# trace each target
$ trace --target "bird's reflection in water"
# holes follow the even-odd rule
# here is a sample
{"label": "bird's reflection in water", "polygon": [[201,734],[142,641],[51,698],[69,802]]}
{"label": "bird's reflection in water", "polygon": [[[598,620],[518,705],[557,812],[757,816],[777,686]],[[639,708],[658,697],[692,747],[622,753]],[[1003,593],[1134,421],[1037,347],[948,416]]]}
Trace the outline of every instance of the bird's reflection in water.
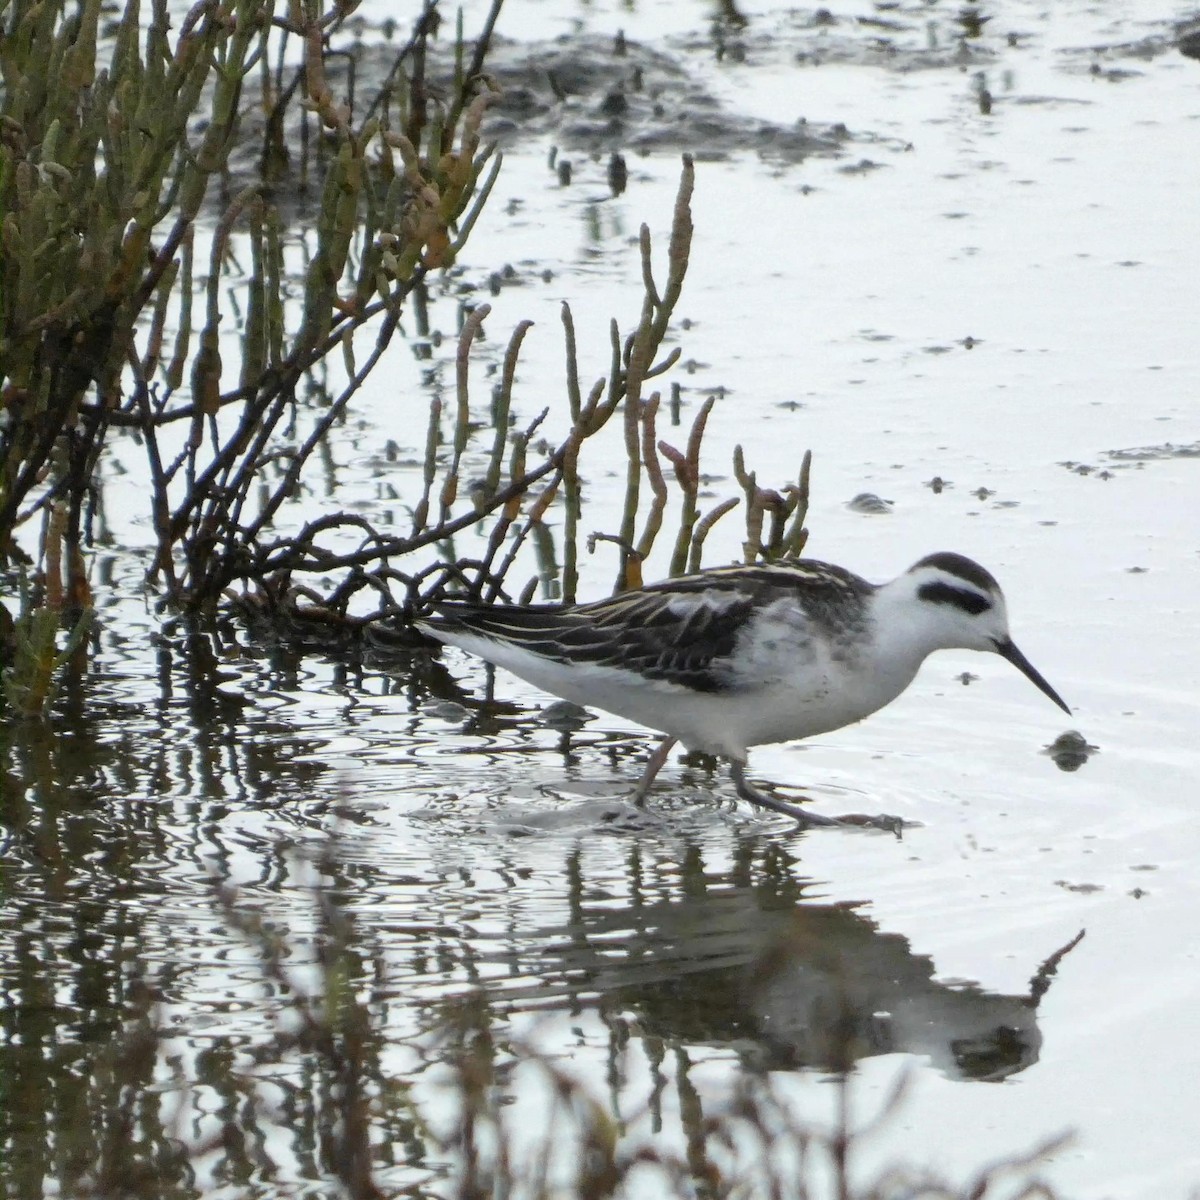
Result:
{"label": "bird's reflection in water", "polygon": [[746,860],[732,882],[705,877],[694,861],[677,894],[622,905],[610,895],[591,905],[579,895],[569,924],[525,934],[515,977],[537,976],[539,983],[527,990],[510,977],[505,1001],[518,1007],[598,1007],[601,1011],[631,1013],[642,1032],[674,1042],[734,1047],[751,1069],[842,1071],[864,1057],[901,1052],[917,1055],[950,1078],[1000,1081],[1037,1062],[1041,1043],[1036,1007],[1065,948],[1045,964],[1030,963],[1031,981],[1027,994],[996,994],[972,984],[939,982],[932,958],[915,952],[904,935],[881,932],[859,905],[815,903],[804,898],[808,886],[780,870],[782,853],[771,847],[756,865]]}

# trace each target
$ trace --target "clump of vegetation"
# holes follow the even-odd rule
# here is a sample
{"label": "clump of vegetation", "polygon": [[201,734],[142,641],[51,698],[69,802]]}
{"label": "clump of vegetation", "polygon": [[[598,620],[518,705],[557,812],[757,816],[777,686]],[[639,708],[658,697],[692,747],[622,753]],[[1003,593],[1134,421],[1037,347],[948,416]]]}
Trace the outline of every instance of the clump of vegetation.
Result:
{"label": "clump of vegetation", "polygon": [[[538,435],[547,413],[515,426],[513,384],[526,323],[512,333],[500,385],[488,403],[491,446],[483,479],[468,489],[463,475],[469,442],[480,435],[466,369],[488,307],[469,310],[459,341],[457,393],[449,413],[435,398],[423,419],[427,429],[423,482],[407,529],[378,529],[362,517],[336,510],[282,535],[276,519],[390,347],[407,306],[424,303],[426,279],[456,262],[486,204],[501,161],[481,132],[492,93],[485,65],[501,0],[496,0],[473,47],[459,34],[440,78],[433,80],[438,13],[429,2],[373,95],[334,74],[349,6],[310,4],[279,11],[267,0],[199,0],[174,29],[166,0],[130,4],[105,28],[100,0],[12,0],[0,71],[0,563],[34,560],[40,581],[61,575],[60,601],[43,582],[14,619],[30,668],[8,674],[7,701],[20,712],[41,712],[67,640],[78,644],[92,604],[86,552],[103,520],[97,467],[113,430],[135,431],[144,450],[148,509],[156,544],[147,579],[174,609],[209,615],[235,596],[260,616],[343,632],[385,619],[405,621],[424,601],[449,589],[486,597],[514,594],[508,578],[526,541],[537,545],[563,599],[575,597],[581,512],[580,459],[610,419],[620,413],[627,461],[626,502],[618,531],[590,531],[620,547],[619,587],[633,585],[662,525],[669,492],[661,460],[669,462],[682,502],[670,570],[695,569],[711,525],[735,505],[733,497],[699,512],[699,446],[710,404],[699,412],[684,450],[658,440],[659,394],[645,391],[679,356],[664,349],[690,255],[692,167],[685,161],[661,289],[654,276],[649,229],[640,234],[645,300],[632,334],[612,323],[609,371],[589,387],[581,380],[570,310],[565,305],[567,434],[552,444]],[[796,553],[802,545],[807,475],[782,493],[763,488],[738,460],[738,476],[747,500],[747,557]],[[287,250],[287,205],[311,195],[312,227],[301,269]],[[454,535],[480,523],[489,528],[485,551],[469,561],[454,554]],[[248,261],[236,322],[225,303],[227,265]],[[562,564],[549,567],[548,509],[561,508]],[[306,390],[323,398],[318,406],[300,402]]]}
{"label": "clump of vegetation", "polygon": [[[43,529],[40,548],[61,537],[69,592],[84,606],[88,589],[81,552],[95,501],[94,468],[112,426],[133,427],[144,437],[159,550],[151,574],[165,582],[168,599],[187,608],[212,608],[226,585],[253,568],[244,559],[315,448],[388,345],[404,302],[430,271],[452,263],[485,201],[499,161],[480,145],[479,126],[489,96],[479,77],[488,38],[458,74],[453,102],[433,121],[425,95],[426,42],[437,25],[430,5],[396,59],[403,72],[357,114],[334,95],[326,79],[327,54],[350,9],[295,8],[284,18],[263,0],[200,0],[174,32],[166,0],[155,0],[146,29],[139,3],[126,5],[114,30],[102,33],[100,0],[75,7],[59,2],[10,6],[0,101],[0,208],[3,212],[0,308],[0,552],[17,556],[16,528],[57,502],[65,507],[60,530]],[[319,177],[313,252],[304,275],[298,327],[290,328],[281,293],[285,275],[281,219],[273,200],[288,121],[318,122]],[[344,392],[299,446],[283,427],[294,417],[297,387],[319,362],[336,351],[352,365]],[[222,275],[236,230],[252,261],[233,368],[222,361]],[[268,108],[259,176],[230,199],[214,201],[255,102]],[[291,469],[250,515],[251,479],[283,460]],[[279,31],[303,43],[302,64],[268,68]],[[371,326],[375,346],[360,370],[353,369],[355,334]],[[382,99],[400,109],[387,119],[376,112]],[[216,227],[202,226],[216,203]]]}
{"label": "clump of vegetation", "polygon": [[[17,616],[16,620],[0,605],[0,695],[8,711],[19,718],[42,719],[55,694],[62,669],[71,667],[77,676],[86,664],[84,640],[93,620],[90,607],[68,617],[60,565],[52,556],[36,589],[24,572],[18,577]],[[65,639],[60,636],[65,625],[68,631]]]}

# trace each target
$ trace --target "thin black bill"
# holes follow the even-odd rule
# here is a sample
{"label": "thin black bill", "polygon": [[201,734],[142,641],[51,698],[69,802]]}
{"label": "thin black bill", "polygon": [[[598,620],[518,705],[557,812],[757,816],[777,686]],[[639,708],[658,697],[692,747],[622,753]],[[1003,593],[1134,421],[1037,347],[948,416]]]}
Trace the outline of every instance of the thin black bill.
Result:
{"label": "thin black bill", "polygon": [[996,643],[997,652],[1016,667],[1047,696],[1064,711],[1070,714],[1071,710],[1053,688],[1029,661],[1011,640]]}

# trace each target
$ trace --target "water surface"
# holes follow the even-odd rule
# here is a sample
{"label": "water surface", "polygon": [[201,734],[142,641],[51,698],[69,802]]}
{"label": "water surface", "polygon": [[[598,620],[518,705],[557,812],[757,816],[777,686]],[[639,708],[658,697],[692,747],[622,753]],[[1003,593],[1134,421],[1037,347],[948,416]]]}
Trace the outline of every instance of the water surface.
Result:
{"label": "water surface", "polygon": [[[1200,543],[1194,281],[1200,276],[1200,66],[1170,50],[1172,9],[1074,2],[1006,5],[958,60],[928,51],[925,9],[894,11],[899,30],[866,33],[842,3],[815,59],[811,13],[755,5],[736,48],[717,61],[704,9],[511,6],[506,33],[533,46],[577,27],[605,39],[620,29],[680,63],[738,120],[847,128],[841,153],[784,158],[757,145],[698,157],[695,242],[677,337],[685,422],[706,394],[720,393],[704,450],[714,496],[728,494],[735,441],[765,481],[794,479],[804,449],[815,451],[810,552],[882,580],[931,550],[952,548],[979,558],[1007,588],[1017,641],[1075,709],[1074,724],[1100,752],[1070,773],[1042,752],[1068,723],[1004,662],[939,654],[897,705],[855,729],[754,753],[752,773],[802,789],[825,811],[893,811],[914,824],[902,840],[864,832],[807,834],[734,805],[729,781],[703,764],[670,763],[644,816],[622,803],[647,746],[637,730],[604,715],[568,735],[538,720],[547,698],[508,676],[487,676],[464,655],[342,659],[266,642],[232,623],[212,631],[164,621],[138,589],[150,532],[139,504],[138,446],[117,441],[105,472],[109,519],[123,552],[105,557],[93,677],[64,696],[50,730],[9,732],[0,795],[0,1175],[14,1197],[77,1191],[96,1158],[112,1163],[120,1113],[139,1131],[133,1157],[161,1195],[319,1194],[328,1186],[333,1090],[293,1032],[296,994],[321,988],[331,902],[355,921],[349,985],[368,1011],[379,1186],[434,1185],[450,1159],[422,1139],[417,1113],[448,1120],[442,1046],[427,1031],[479,995],[501,1050],[531,1040],[623,1117],[628,1135],[682,1146],[696,1107],[720,1112],[740,1078],[766,1073],[804,1121],[832,1119],[832,1076],[848,1065],[864,1113],[910,1072],[905,1104],[862,1152],[863,1173],[900,1160],[956,1178],[1068,1128],[1076,1137],[1041,1172],[1076,1196],[1183,1197],[1200,1184],[1193,1091],[1200,1064],[1195,805]],[[284,516],[296,524],[336,505],[403,527],[429,396],[451,386],[459,301],[511,266],[493,304],[476,395],[516,321],[533,317],[514,395],[526,415],[563,396],[560,302],[573,304],[586,378],[607,371],[609,318],[631,328],[640,302],[635,233],[647,221],[662,253],[678,172],[678,144],[627,155],[630,186],[615,200],[607,188],[608,155],[549,122],[509,142],[504,175],[460,270],[431,296],[432,337],[399,344],[335,446],[330,470]],[[622,487],[615,455],[585,469],[590,512],[599,528]],[[707,561],[735,559],[742,533],[735,515],[714,530]],[[584,594],[603,595],[615,567],[603,548],[584,564]],[[547,166],[552,144],[575,163],[569,188]],[[514,1102],[537,1130],[537,1090],[521,1087]],[[863,492],[891,502],[874,516],[849,503]],[[1084,928],[1087,935],[1045,976],[1044,965]]]}

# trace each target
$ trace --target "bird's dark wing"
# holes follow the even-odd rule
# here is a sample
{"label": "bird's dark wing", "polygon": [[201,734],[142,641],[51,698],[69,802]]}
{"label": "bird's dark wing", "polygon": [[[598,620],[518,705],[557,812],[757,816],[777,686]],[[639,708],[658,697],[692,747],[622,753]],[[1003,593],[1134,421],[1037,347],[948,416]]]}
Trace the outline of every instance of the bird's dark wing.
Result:
{"label": "bird's dark wing", "polygon": [[728,661],[738,634],[752,613],[750,601],[732,595],[694,600],[685,611],[670,596],[639,590],[592,605],[569,607],[544,605],[522,606],[487,606],[446,602],[438,606],[438,618],[425,623],[435,631],[466,631],[516,646],[544,658],[560,662],[611,666],[703,691],[717,691],[729,685]]}
{"label": "bird's dark wing", "polygon": [[656,584],[590,604],[566,607],[549,605],[503,606],[445,602],[437,606],[438,618],[426,622],[433,630],[470,632],[559,662],[611,666],[708,693],[739,687],[734,656],[738,640],[762,613],[787,605],[792,625],[799,627],[808,621],[824,626],[827,613],[871,587],[855,577],[817,562],[782,566],[720,568]]}

